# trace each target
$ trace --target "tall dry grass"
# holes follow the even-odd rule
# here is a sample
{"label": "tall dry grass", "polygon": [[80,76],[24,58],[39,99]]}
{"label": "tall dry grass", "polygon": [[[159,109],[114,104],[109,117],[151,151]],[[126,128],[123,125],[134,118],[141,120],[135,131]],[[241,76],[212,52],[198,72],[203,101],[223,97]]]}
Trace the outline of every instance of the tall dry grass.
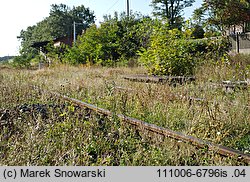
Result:
{"label": "tall dry grass", "polygon": [[[250,149],[250,107],[249,88],[243,90],[239,89],[229,93],[220,88],[214,88],[211,83],[219,83],[223,80],[248,78],[247,70],[236,72],[234,66],[227,63],[218,65],[209,63],[196,71],[197,82],[190,84],[173,86],[159,84],[130,82],[123,79],[123,75],[140,74],[145,74],[144,68],[113,68],[91,67],[74,67],[65,65],[39,70],[21,70],[0,68],[0,115],[9,111],[9,116],[1,127],[0,165],[248,165],[236,159],[222,157],[213,152],[206,149],[197,149],[191,145],[166,138],[156,137],[149,133],[139,131],[119,121],[116,117],[108,118],[98,115],[87,110],[82,110],[75,106],[64,102],[50,94],[46,91],[55,91],[110,110],[116,113],[121,113],[151,123],[219,144],[223,145],[249,153]],[[203,98],[198,101],[189,100],[191,98]],[[25,107],[32,111],[22,112]],[[45,111],[38,110],[35,107],[42,107]]]}

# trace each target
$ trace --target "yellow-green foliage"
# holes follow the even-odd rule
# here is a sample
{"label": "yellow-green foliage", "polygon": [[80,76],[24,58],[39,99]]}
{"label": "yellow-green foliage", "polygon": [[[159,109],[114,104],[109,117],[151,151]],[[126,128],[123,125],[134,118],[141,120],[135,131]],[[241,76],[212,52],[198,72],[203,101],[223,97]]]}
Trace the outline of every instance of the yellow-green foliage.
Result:
{"label": "yellow-green foliage", "polygon": [[227,46],[229,45],[226,39],[222,37],[213,39],[191,39],[192,32],[188,30],[184,32],[177,29],[168,30],[170,29],[168,27],[163,25],[162,27],[155,29],[151,37],[151,43],[148,49],[145,49],[139,53],[140,57],[140,62],[147,67],[149,73],[159,75],[193,75],[196,67],[202,58],[206,57],[206,59],[210,58],[215,58],[217,59],[225,54],[229,47]]}

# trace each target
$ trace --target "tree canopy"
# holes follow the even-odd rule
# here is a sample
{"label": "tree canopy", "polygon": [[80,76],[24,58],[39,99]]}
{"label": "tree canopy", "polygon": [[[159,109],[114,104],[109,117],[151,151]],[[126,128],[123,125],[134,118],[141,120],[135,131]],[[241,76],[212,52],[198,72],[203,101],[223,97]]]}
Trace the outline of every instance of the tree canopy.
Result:
{"label": "tree canopy", "polygon": [[146,48],[149,42],[150,37],[154,24],[160,24],[157,20],[153,20],[149,17],[145,17],[139,14],[132,14],[128,17],[125,13],[120,13],[122,14],[115,13],[115,17],[107,16],[104,17],[104,22],[98,27],[94,25],[87,29],[85,33],[78,37],[78,40],[75,46],[72,47],[66,55],[66,62],[82,63],[86,63],[106,65],[117,65],[117,63],[127,62],[131,59],[137,56],[137,52],[142,48]]}
{"label": "tree canopy", "polygon": [[194,11],[194,16],[193,16],[197,21],[201,23],[201,21],[202,21],[208,25],[216,27],[219,31],[223,32],[231,26],[234,25],[243,26],[245,22],[246,22],[250,21],[250,1],[248,0],[204,0],[202,7]]}
{"label": "tree canopy", "polygon": [[21,41],[21,47],[20,54],[31,54],[36,52],[31,46],[34,42],[49,41],[59,37],[68,36],[72,36],[73,32],[73,22],[80,23],[76,27],[76,33],[79,34],[83,31],[81,30],[88,28],[94,21],[95,15],[94,17],[94,12],[89,9],[84,7],[83,5],[76,7],[71,8],[66,5],[62,4],[56,5],[58,4],[52,4],[49,16],[35,25],[29,26],[26,30],[22,30],[19,37],[18,37]]}
{"label": "tree canopy", "polygon": [[192,6],[192,5],[195,0],[152,0],[152,5],[154,9],[153,14],[158,17],[163,18],[167,18],[169,22],[170,27],[175,28],[180,28],[180,27],[182,23],[182,18],[181,14],[184,9],[184,8]]}
{"label": "tree canopy", "polygon": [[[49,16],[40,22],[21,31],[20,38],[22,41],[22,55],[15,58],[13,62],[18,63],[26,67],[31,65],[30,63],[39,63],[43,57],[35,56],[37,52],[30,46],[35,42],[40,42],[47,44],[46,50],[47,52],[46,56],[55,62],[59,61],[63,63],[76,64],[100,65],[104,66],[133,65],[141,64],[147,67],[150,73],[154,74],[169,75],[193,75],[196,65],[200,65],[200,60],[204,58],[219,59],[228,51],[227,41],[222,38],[220,40],[206,39],[200,40],[204,35],[203,27],[198,24],[194,26],[188,23],[182,27],[182,20],[181,13],[184,8],[191,6],[194,0],[153,0],[152,2],[155,6],[155,11],[162,18],[152,18],[136,13],[132,13],[129,17],[123,12],[119,16],[117,12],[113,17],[110,15],[104,17],[104,21],[97,27],[94,23],[94,15],[89,9],[82,6],[70,8],[62,4],[52,6]],[[51,41],[48,45],[49,40],[65,36],[72,36],[73,22],[80,24],[75,31],[79,34],[85,30],[77,39],[76,43],[71,46],[67,46],[63,44],[55,47]],[[197,18],[201,17],[205,9],[205,4],[203,9],[197,10]]]}

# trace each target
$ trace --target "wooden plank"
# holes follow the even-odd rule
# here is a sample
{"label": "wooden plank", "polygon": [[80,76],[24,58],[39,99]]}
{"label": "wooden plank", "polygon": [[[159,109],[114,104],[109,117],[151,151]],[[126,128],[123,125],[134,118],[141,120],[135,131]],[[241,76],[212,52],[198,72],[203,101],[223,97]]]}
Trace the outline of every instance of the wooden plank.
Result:
{"label": "wooden plank", "polygon": [[195,81],[195,77],[193,76],[158,76],[140,75],[130,75],[128,76],[123,76],[124,79],[131,81],[137,82],[154,83],[158,83],[171,84],[180,84],[189,83]]}

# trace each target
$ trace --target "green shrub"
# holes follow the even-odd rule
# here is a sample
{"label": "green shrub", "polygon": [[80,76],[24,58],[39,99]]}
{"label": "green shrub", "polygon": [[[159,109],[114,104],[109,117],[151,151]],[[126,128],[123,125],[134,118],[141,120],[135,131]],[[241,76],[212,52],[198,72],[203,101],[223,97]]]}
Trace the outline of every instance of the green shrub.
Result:
{"label": "green shrub", "polygon": [[67,48],[64,55],[63,62],[66,63],[74,65],[79,64],[86,64],[86,61],[83,55],[82,53],[81,55],[80,49],[76,46],[74,46],[70,48]]}
{"label": "green shrub", "polygon": [[191,36],[194,38],[201,39],[199,38],[204,38],[205,31],[204,30],[202,27],[203,26],[196,25],[195,24],[194,29]]}
{"label": "green shrub", "polygon": [[87,29],[83,35],[79,36],[76,45],[67,51],[65,55],[65,62],[73,63],[81,63],[96,64],[104,66],[128,65],[129,60],[135,60],[137,56],[137,53],[142,47],[145,48],[149,45],[149,41],[152,31],[153,25],[159,24],[158,20],[153,20],[150,18],[142,16],[138,14],[133,14],[129,17],[126,16],[126,14],[122,14],[118,17],[117,13],[114,18],[106,17],[103,23],[98,27],[94,25]]}
{"label": "green shrub", "polygon": [[31,65],[31,60],[35,57],[30,54],[22,54],[24,55],[16,56],[13,60],[12,64],[14,67],[21,68],[29,68]]}
{"label": "green shrub", "polygon": [[193,72],[193,66],[195,61],[194,56],[189,49],[193,50],[192,42],[186,41],[185,36],[181,31],[177,29],[169,30],[167,25],[160,28],[155,29],[151,38],[151,43],[148,49],[143,51],[139,53],[140,57],[140,62],[147,67],[150,74],[163,75],[191,75]]}
{"label": "green shrub", "polygon": [[144,49],[138,54],[141,56],[139,60],[148,70],[149,74],[162,75],[190,75],[194,74],[195,67],[205,56],[205,60],[210,59],[217,59],[221,57],[229,50],[229,44],[227,39],[223,37],[206,39],[192,39],[192,32],[188,30],[183,32],[177,29],[169,30],[167,25],[162,25],[162,27],[155,28],[155,29],[151,37],[151,41],[150,45],[148,49]]}

